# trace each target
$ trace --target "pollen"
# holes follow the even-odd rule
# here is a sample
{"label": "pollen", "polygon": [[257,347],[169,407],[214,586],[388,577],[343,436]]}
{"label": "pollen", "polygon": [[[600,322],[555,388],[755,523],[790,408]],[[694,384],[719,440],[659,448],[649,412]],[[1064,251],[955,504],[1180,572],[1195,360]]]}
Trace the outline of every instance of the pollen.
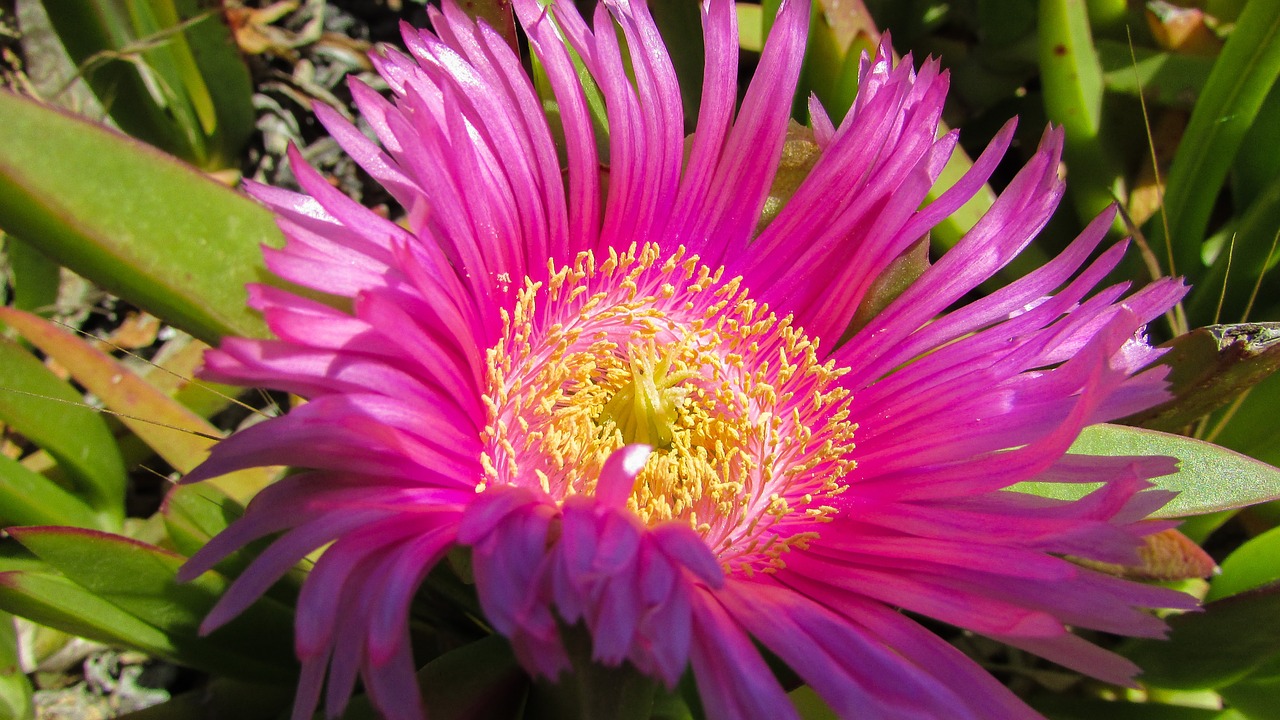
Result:
{"label": "pollen", "polygon": [[820,359],[817,341],[749,297],[739,278],[725,279],[723,270],[708,268],[680,247],[666,256],[653,243],[598,259],[590,251],[579,254],[571,266],[549,265],[545,281],[525,280],[511,311],[504,313],[501,339],[488,351],[485,404],[488,411],[477,491],[501,484],[524,486],[560,502],[573,495],[593,493],[599,473],[609,455],[626,444],[641,443],[654,448],[632,489],[627,505],[645,525],[685,522],[703,537],[728,572],[772,572],[783,565],[786,550],[812,544],[836,511],[829,501],[845,489],[856,426],[848,420],[849,392],[838,383],[843,371]]}

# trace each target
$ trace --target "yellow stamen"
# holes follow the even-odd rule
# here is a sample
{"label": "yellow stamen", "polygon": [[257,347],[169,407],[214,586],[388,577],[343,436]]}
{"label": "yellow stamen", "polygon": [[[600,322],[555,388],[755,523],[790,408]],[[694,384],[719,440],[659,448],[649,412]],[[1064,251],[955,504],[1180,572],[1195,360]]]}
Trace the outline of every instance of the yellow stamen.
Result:
{"label": "yellow stamen", "polygon": [[511,313],[504,313],[502,339],[489,350],[482,478],[477,490],[505,483],[538,488],[561,501],[577,493],[591,494],[604,461],[623,444],[644,443],[655,448],[637,479],[627,506],[650,526],[673,519],[686,522],[715,548],[728,571],[771,572],[781,565],[780,554],[814,541],[816,524],[828,521],[836,511],[824,501],[843,491],[856,427],[848,421],[848,393],[835,382],[844,372],[818,360],[817,342],[748,297],[738,277],[722,282],[723,269],[707,269],[681,247],[665,258],[654,243],[620,253],[613,251],[599,265],[591,253],[581,253],[570,268],[549,267],[547,286],[526,280]]}

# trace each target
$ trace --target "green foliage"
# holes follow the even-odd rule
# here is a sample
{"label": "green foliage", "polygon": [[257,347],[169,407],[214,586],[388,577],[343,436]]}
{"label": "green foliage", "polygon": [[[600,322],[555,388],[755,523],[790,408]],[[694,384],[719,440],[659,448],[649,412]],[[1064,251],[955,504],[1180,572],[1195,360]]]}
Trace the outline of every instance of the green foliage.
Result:
{"label": "green foliage", "polygon": [[31,527],[9,530],[37,560],[0,561],[0,608],[71,633],[137,649],[181,663],[245,680],[289,682],[294,676],[290,635],[293,610],[263,598],[254,607],[208,637],[200,638],[197,627],[229,583],[213,571],[188,584],[178,583],[175,576],[186,557],[122,536],[75,528]]}
{"label": "green foliage", "polygon": [[[1162,455],[1179,459],[1179,471],[1175,474],[1152,479],[1156,487],[1179,493],[1172,501],[1152,516],[1168,518],[1202,514],[1241,507],[1280,498],[1280,469],[1216,445],[1177,435],[1116,425],[1098,424],[1085,429],[1070,449],[1071,453],[1120,457]],[[1076,499],[1096,489],[1097,485],[1026,482],[1013,486],[1011,490],[1062,499]]]}
{"label": "green foliage", "polygon": [[54,29],[84,78],[97,95],[113,121],[126,132],[204,169],[236,167],[239,152],[253,131],[252,88],[249,74],[222,19],[195,0],[43,0]]}
{"label": "green foliage", "polygon": [[[68,519],[75,518],[102,529],[119,529],[124,515],[125,470],[117,446],[101,415],[90,408],[80,406],[82,396],[50,371],[32,355],[12,341],[0,338],[0,387],[5,389],[0,408],[0,421],[14,428],[52,455],[83,502],[78,501],[48,479],[37,479],[14,468],[10,462],[0,467],[5,473],[6,493],[23,497],[21,506],[0,509],[0,516],[12,523],[22,517],[33,517],[30,513],[46,512]],[[88,515],[80,510],[81,504],[93,514]]]}
{"label": "green foliage", "polygon": [[262,265],[261,245],[281,243],[270,215],[260,206],[159,152],[93,124],[0,91],[0,125],[6,128],[6,142],[0,145],[0,228],[26,240],[43,253],[105,288],[202,339],[213,343],[225,334],[261,336],[266,332],[260,318],[246,306],[245,283],[270,280]]}

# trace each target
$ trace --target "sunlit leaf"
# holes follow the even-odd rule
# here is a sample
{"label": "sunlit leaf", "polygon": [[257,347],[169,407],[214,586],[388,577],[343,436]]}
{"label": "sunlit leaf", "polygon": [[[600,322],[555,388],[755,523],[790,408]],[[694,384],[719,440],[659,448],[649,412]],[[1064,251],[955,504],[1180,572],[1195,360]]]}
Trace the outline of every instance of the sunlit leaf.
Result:
{"label": "sunlit leaf", "polygon": [[217,15],[193,0],[139,0],[127,3],[90,0],[43,0],[57,35],[115,123],[128,133],[200,166],[213,169],[235,165],[238,152],[253,130],[252,87],[247,69],[236,52],[227,27]]}
{"label": "sunlit leaf", "polygon": [[[194,553],[244,512],[244,507],[209,482],[175,486],[166,496],[160,512],[163,517],[171,540],[180,552],[189,555]],[[223,564],[218,567],[235,567]]]}
{"label": "sunlit leaf", "polygon": [[[1250,0],[1233,29],[1195,106],[1188,126],[1167,178],[1165,207],[1177,271],[1196,281],[1202,276],[1201,248],[1218,195],[1243,139],[1280,72],[1280,0]],[[1162,249],[1165,239],[1161,222],[1153,222],[1149,234],[1153,247]]]}
{"label": "sunlit leaf", "polygon": [[1238,547],[1223,561],[1220,576],[1213,578],[1206,600],[1216,600],[1266,585],[1280,580],[1280,528],[1273,528]]}
{"label": "sunlit leaf", "polygon": [[246,282],[277,282],[265,271],[259,247],[264,243],[280,245],[280,234],[266,209],[199,174],[190,167],[147,146],[67,114],[0,91],[0,126],[5,128],[6,141],[0,144],[0,227],[27,240],[45,254],[106,289],[212,344],[224,335],[265,336],[267,331],[260,317],[247,307]]}
{"label": "sunlit leaf", "polygon": [[[1157,487],[1179,493],[1170,503],[1152,515],[1158,518],[1181,517],[1240,507],[1280,498],[1280,469],[1222,447],[1185,437],[1150,430],[1105,424],[1087,427],[1070,449],[1070,453],[1121,457],[1163,455],[1177,458],[1180,462],[1178,473],[1151,480]],[[1077,499],[1097,488],[1097,484],[1066,484],[1029,482],[1015,485],[1012,490],[1063,499]]]}
{"label": "sunlit leaf", "polygon": [[56,628],[77,636],[115,645],[135,648],[156,656],[172,658],[178,651],[164,633],[93,594],[61,575],[24,570],[0,571],[0,608],[47,626]]}
{"label": "sunlit leaf", "polygon": [[1114,154],[1107,144],[1102,102],[1104,87],[1101,65],[1093,44],[1086,3],[1082,0],[1041,0],[1039,7],[1039,55],[1044,102],[1049,119],[1063,128],[1066,139],[1064,157],[1072,172],[1069,190],[1080,217],[1088,221],[1108,207],[1115,197],[1122,197],[1121,174]]}

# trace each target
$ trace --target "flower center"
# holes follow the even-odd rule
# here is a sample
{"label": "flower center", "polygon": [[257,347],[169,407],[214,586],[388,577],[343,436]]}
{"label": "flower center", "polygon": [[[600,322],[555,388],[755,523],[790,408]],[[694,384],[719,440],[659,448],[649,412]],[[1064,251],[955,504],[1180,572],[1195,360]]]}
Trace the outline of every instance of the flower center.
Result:
{"label": "flower center", "polygon": [[789,546],[806,544],[835,510],[822,501],[844,490],[842,480],[852,468],[854,424],[848,421],[848,392],[836,382],[843,371],[818,360],[816,341],[749,298],[737,279],[722,281],[723,272],[702,266],[681,248],[664,259],[656,244],[622,253],[613,252],[598,267],[593,253],[581,253],[571,267],[551,268],[546,283],[526,281],[510,314],[504,311],[502,339],[489,351],[486,402],[489,416],[483,439],[485,476],[476,489],[502,483],[538,488],[558,502],[574,494],[591,494],[606,458],[625,444],[642,443],[654,447],[628,498],[628,506],[645,524],[684,521],[702,535],[728,569],[764,570],[781,565],[778,555]]}

